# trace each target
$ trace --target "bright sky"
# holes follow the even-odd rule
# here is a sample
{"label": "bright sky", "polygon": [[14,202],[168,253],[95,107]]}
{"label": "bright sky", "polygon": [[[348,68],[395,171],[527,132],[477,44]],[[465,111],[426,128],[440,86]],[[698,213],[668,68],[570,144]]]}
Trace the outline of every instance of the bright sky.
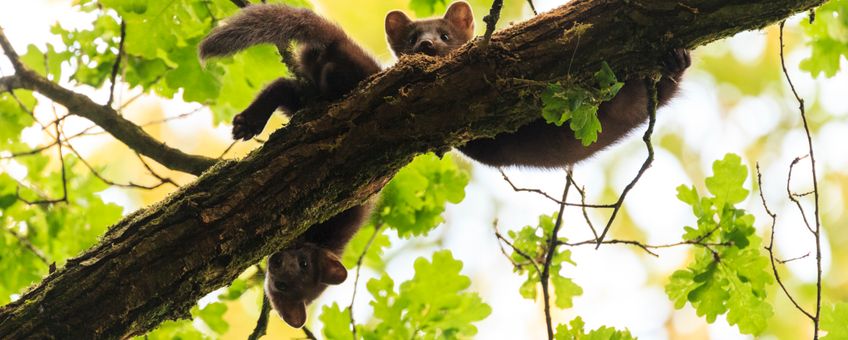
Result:
{"label": "bright sky", "polygon": [[[540,304],[520,297],[517,290],[523,280],[512,273],[512,268],[500,252],[492,230],[495,218],[502,232],[537,223],[538,215],[553,213],[557,206],[533,194],[514,192],[494,169],[474,165],[474,178],[462,203],[448,208],[446,215],[447,225],[432,235],[433,239],[442,238],[444,246],[465,262],[463,272],[474,279],[474,287],[493,308],[493,314],[479,325],[479,339],[544,338],[544,317]],[[660,251],[660,259],[634,255],[639,250],[618,246],[606,246],[597,251],[590,247],[573,249],[578,268],[565,268],[566,276],[573,277],[584,290],[583,296],[577,298],[573,309],[555,312],[555,319],[563,323],[580,314],[591,329],[603,325],[628,328],[642,339],[668,339],[668,314],[676,314],[670,327],[680,334],[697,333],[706,327],[713,339],[742,339],[723,320],[707,327],[690,307],[675,312],[656,277],[667,277],[687,259],[687,248]],[[775,113],[796,105],[793,101],[779,101],[772,96],[746,98],[729,111],[721,104],[723,96],[733,91],[719,89],[710,75],[698,69],[698,54],[732,53],[739,60],[756,63],[764,52],[768,36],[762,32],[748,32],[695,53],[695,66],[683,83],[680,97],[658,113],[657,136],[666,131],[682,131],[684,144],[698,154],[702,164],[694,164],[704,173],[710,173],[711,162],[729,152],[743,154],[748,144],[771,131],[781,121]],[[692,185],[683,164],[663,147],[658,147],[654,165],[632,192],[625,205],[631,219],[643,229],[644,239],[653,245],[679,241],[683,226],[695,223],[686,206],[676,200],[676,187],[681,184]],[[848,170],[848,154],[843,151],[848,144],[848,125],[843,118],[848,114],[848,101],[843,100],[848,79],[845,72],[832,79],[811,79],[795,67],[808,51],[802,47],[788,55],[788,65],[802,96],[841,120],[824,128],[816,139],[820,161],[824,168]],[[85,25],[85,17],[68,10],[68,1],[29,0],[21,1],[2,0],[0,7],[0,24],[18,51],[24,52],[28,43],[61,43],[49,34],[49,26],[58,21],[64,26]],[[600,196],[605,173],[610,173],[615,188],[619,191],[629,182],[645,157],[644,145],[635,135],[615,148],[577,166],[575,176],[589,191],[589,200]],[[788,161],[804,152],[803,134],[789,133],[781,150],[765,150],[762,169],[769,177],[765,184],[766,196],[776,198],[771,203],[773,210],[789,210],[789,203],[781,200]],[[542,189],[557,197],[564,183],[562,173],[510,169],[507,173],[518,186]],[[777,243],[786,258],[801,254],[812,248],[806,233],[800,228],[785,227],[778,235]],[[418,256],[429,256],[432,249],[406,251],[390,264],[389,270],[397,283],[412,276],[411,263]],[[202,113],[170,124],[173,130],[207,129],[225,140],[228,127],[213,128],[207,115]],[[585,240],[591,237],[579,210],[567,208],[564,235],[572,240]],[[328,291],[319,302],[349,301],[352,279],[343,285]],[[789,265],[793,274],[814,281],[814,265],[809,260],[796,261]],[[139,205],[119,190],[110,190],[106,197],[132,210]],[[757,215],[757,228],[764,228],[767,220],[757,200],[749,200],[747,208]],[[166,117],[179,114],[193,106],[174,102],[164,104]],[[843,209],[841,196],[826,193],[828,203],[822,209]],[[358,318],[364,318],[370,309],[365,298],[360,298],[355,308]],[[543,11],[553,8],[564,1],[536,0],[537,8]],[[0,59],[0,71],[7,75],[13,72],[6,59]],[[602,225],[605,217],[594,215],[595,225]],[[375,274],[364,270],[363,283]],[[829,266],[829,249],[825,249],[825,267]],[[92,150],[98,146],[91,142],[81,148]],[[799,176],[797,186],[806,184]],[[787,226],[798,223],[788,218]],[[799,166],[798,173],[809,170]]]}

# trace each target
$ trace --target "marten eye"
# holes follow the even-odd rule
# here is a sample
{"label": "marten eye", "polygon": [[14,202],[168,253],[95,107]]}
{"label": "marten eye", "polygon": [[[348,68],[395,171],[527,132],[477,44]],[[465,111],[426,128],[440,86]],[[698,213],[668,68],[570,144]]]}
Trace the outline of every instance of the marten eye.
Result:
{"label": "marten eye", "polygon": [[409,43],[410,45],[414,45],[417,41],[418,40],[416,35],[414,35],[409,38]]}
{"label": "marten eye", "polygon": [[449,34],[443,34],[440,36],[441,40],[446,41],[447,41],[451,38],[447,35]]}
{"label": "marten eye", "polygon": [[302,255],[301,255],[299,256],[298,257],[298,262],[301,269],[303,269],[307,268],[309,264],[306,257]]}
{"label": "marten eye", "polygon": [[283,281],[275,281],[274,284],[275,288],[280,291],[284,291],[288,290],[288,285]]}

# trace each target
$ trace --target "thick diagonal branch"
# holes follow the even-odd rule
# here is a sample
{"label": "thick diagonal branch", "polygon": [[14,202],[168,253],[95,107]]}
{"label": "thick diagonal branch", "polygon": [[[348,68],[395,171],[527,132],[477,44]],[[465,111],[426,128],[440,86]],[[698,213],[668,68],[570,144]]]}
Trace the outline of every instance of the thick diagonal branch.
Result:
{"label": "thick diagonal branch", "polygon": [[[589,79],[605,60],[620,77],[642,76],[659,71],[658,58],[674,47],[692,48],[745,30],[759,28],[820,4],[823,0],[695,1],[659,1],[579,0],[493,35],[485,51],[470,44],[444,61],[425,57],[404,58],[394,67],[372,78],[343,100],[327,106],[317,106],[298,113],[289,125],[273,134],[266,144],[241,162],[221,162],[192,183],[160,203],[132,214],[111,228],[100,243],[50,275],[16,301],[0,309],[0,338],[115,338],[144,333],[166,319],[185,317],[200,296],[227,284],[249,266],[277,250],[312,225],[361,202],[378,191],[397,170],[423,151],[443,151],[472,139],[510,131],[539,117],[538,95],[512,78],[546,81],[568,77],[575,80]],[[576,30],[580,30],[580,47],[575,52]]]}

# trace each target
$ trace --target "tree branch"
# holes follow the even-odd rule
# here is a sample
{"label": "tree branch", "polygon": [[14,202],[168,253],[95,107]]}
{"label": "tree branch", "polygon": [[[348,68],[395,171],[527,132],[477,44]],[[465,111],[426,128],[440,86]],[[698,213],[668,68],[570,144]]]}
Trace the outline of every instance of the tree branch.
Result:
{"label": "tree branch", "polygon": [[[691,11],[670,0],[640,3],[599,0],[579,0],[494,34],[486,51],[469,44],[442,60],[424,56],[403,57],[396,66],[370,78],[344,99],[332,104],[320,104],[299,112],[286,127],[274,133],[265,145],[241,161],[222,161],[160,203],[131,214],[111,228],[96,245],[51,274],[16,301],[0,308],[0,338],[119,338],[146,333],[164,320],[190,317],[189,310],[204,294],[230,283],[241,272],[294,239],[309,226],[365,201],[416,155],[428,151],[443,152],[466,141],[510,131],[539,117],[540,103],[535,94],[508,81],[514,78],[547,81],[568,76],[577,81],[589,80],[605,60],[620,78],[641,77],[660,71],[659,58],[673,47],[692,48],[742,31],[762,27],[820,4],[824,0],[688,1]],[[90,116],[106,121],[104,128],[120,126],[109,110],[93,103],[83,106],[77,94],[30,80],[36,90],[57,94],[55,99],[74,112],[97,108]],[[580,53],[575,53],[570,75],[566,73],[575,41],[574,23],[581,23]]]}
{"label": "tree branch", "polygon": [[96,124],[132,149],[150,158],[171,169],[198,175],[215,163],[216,159],[195,155],[191,155],[170,147],[159,141],[148,134],[140,127],[119,115],[113,108],[96,103],[86,96],[64,88],[22,65],[19,59],[5,35],[0,29],[0,45],[15,67],[16,72],[15,76],[0,78],[0,86],[24,88],[35,91],[66,107],[69,113],[88,119]]}

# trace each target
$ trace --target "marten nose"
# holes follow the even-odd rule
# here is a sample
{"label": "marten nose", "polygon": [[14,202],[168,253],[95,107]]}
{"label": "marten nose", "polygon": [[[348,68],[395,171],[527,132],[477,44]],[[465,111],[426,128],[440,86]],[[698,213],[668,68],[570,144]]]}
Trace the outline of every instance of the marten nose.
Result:
{"label": "marten nose", "polygon": [[417,52],[426,54],[431,56],[435,56],[436,51],[435,47],[432,41],[428,40],[422,40],[419,44],[417,50]]}

